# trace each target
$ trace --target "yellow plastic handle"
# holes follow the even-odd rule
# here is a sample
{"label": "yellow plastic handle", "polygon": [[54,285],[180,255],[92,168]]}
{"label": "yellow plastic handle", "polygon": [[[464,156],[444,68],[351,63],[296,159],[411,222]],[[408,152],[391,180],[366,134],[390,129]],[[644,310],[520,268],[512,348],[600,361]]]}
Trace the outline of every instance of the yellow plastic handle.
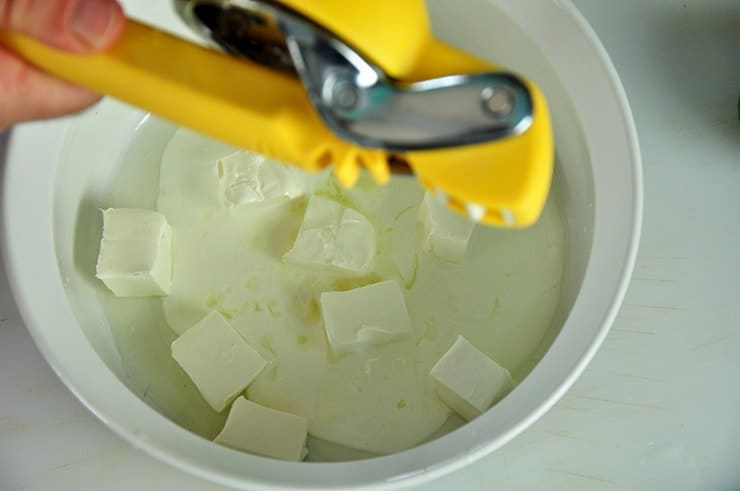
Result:
{"label": "yellow plastic handle", "polygon": [[[0,31],[0,42],[48,72],[142,108],[174,122],[242,148],[247,148],[311,171],[331,164],[342,185],[351,186],[365,166],[380,183],[389,179],[388,155],[384,150],[361,148],[339,139],[323,124],[298,79],[250,62],[206,49],[130,20],[121,39],[108,53],[90,56],[61,52],[16,33]],[[533,125],[523,134],[487,143],[401,154],[427,189],[445,191],[453,208],[479,217],[483,222],[507,226],[527,226],[536,220],[544,205],[553,172],[553,140],[546,100],[532,83],[528,83],[534,104]],[[447,75],[495,70],[495,66],[433,38],[423,0],[377,0],[359,16],[354,4],[345,0],[282,0],[284,4],[323,25],[397,80],[410,82]]]}
{"label": "yellow plastic handle", "polygon": [[310,170],[318,169],[331,163],[352,167],[348,162],[359,162],[373,169],[375,176],[388,179],[385,158],[382,152],[357,148],[339,139],[325,127],[311,105],[300,82],[296,79],[244,60],[240,60],[196,45],[134,21],[128,20],[121,40],[108,52],[92,56],[67,53],[49,47],[20,34],[0,30],[0,42],[33,64],[62,78],[112,96],[177,123],[242,148],[247,148]]}

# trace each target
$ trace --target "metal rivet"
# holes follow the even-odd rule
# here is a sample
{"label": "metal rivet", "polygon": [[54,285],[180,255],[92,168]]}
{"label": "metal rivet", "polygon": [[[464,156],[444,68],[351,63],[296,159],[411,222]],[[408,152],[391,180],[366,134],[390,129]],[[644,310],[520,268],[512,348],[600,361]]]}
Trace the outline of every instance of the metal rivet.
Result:
{"label": "metal rivet", "polygon": [[354,108],[358,105],[360,98],[359,91],[355,85],[348,81],[340,80],[335,83],[332,88],[332,104],[341,109],[349,110]]}
{"label": "metal rivet", "polygon": [[502,119],[510,116],[514,109],[515,101],[515,95],[510,89],[503,87],[486,87],[481,92],[481,99],[484,111],[491,116],[497,119]]}

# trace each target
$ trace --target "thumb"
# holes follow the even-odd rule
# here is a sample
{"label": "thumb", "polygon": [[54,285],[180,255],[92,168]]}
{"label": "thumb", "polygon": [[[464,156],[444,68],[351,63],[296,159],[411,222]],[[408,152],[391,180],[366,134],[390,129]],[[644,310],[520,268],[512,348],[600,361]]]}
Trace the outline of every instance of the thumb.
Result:
{"label": "thumb", "polygon": [[0,0],[0,29],[18,31],[59,49],[76,52],[87,52],[104,50],[114,43],[124,28],[125,20],[122,9],[115,0]]}

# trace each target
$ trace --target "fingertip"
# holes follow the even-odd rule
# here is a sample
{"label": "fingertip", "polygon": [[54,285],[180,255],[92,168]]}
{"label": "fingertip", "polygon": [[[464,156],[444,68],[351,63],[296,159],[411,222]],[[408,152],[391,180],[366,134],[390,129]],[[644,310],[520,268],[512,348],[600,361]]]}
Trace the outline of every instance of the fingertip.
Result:
{"label": "fingertip", "polygon": [[109,48],[117,42],[122,35],[126,25],[126,18],[125,13],[121,5],[116,1],[112,1],[113,6],[112,21],[106,34],[105,38],[105,42],[102,48],[105,49]]}
{"label": "fingertip", "polygon": [[121,35],[125,25],[125,17],[122,8],[116,0],[78,0],[73,8],[68,21],[69,28],[85,47],[93,51],[105,50],[113,45]]}
{"label": "fingertip", "polygon": [[71,52],[86,53],[101,51],[110,48],[121,35],[125,25],[125,16],[121,5],[115,0],[44,0],[6,3],[0,0],[0,28],[21,32],[55,48]]}

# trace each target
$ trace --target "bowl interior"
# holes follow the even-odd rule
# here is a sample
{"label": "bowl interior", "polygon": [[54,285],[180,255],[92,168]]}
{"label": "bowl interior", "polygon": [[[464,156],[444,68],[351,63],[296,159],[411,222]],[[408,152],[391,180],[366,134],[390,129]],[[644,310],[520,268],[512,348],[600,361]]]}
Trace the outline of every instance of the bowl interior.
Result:
{"label": "bowl interior", "polygon": [[[102,224],[99,208],[124,207],[156,208],[159,165],[165,146],[176,129],[173,125],[111,100],[105,100],[95,111],[76,118],[69,128],[57,164],[54,215],[54,236],[59,267],[65,279],[66,291],[82,330],[99,356],[128,388],[163,415],[197,434],[211,439],[218,431],[225,417],[209,411],[186,377],[169,356],[169,345],[176,335],[167,327],[158,299],[114,299],[95,277],[95,265]],[[548,349],[564,322],[578,294],[591,248],[593,188],[589,161],[578,119],[557,76],[528,38],[512,24],[505,24],[508,32],[494,31],[508,40],[506,44],[482,35],[470,36],[459,25],[470,20],[457,14],[444,1],[432,5],[433,19],[446,19],[438,28],[442,37],[480,55],[527,74],[541,86],[551,102],[556,135],[557,163],[551,199],[559,200],[565,220],[566,251],[560,298],[551,327],[521,366],[513,367],[515,379],[523,380]],[[320,453],[330,460],[345,460],[363,457],[363,453],[339,447],[325,449]],[[473,26],[472,32],[479,33],[487,31],[483,24]],[[493,8],[489,6],[481,11],[488,12]]]}

